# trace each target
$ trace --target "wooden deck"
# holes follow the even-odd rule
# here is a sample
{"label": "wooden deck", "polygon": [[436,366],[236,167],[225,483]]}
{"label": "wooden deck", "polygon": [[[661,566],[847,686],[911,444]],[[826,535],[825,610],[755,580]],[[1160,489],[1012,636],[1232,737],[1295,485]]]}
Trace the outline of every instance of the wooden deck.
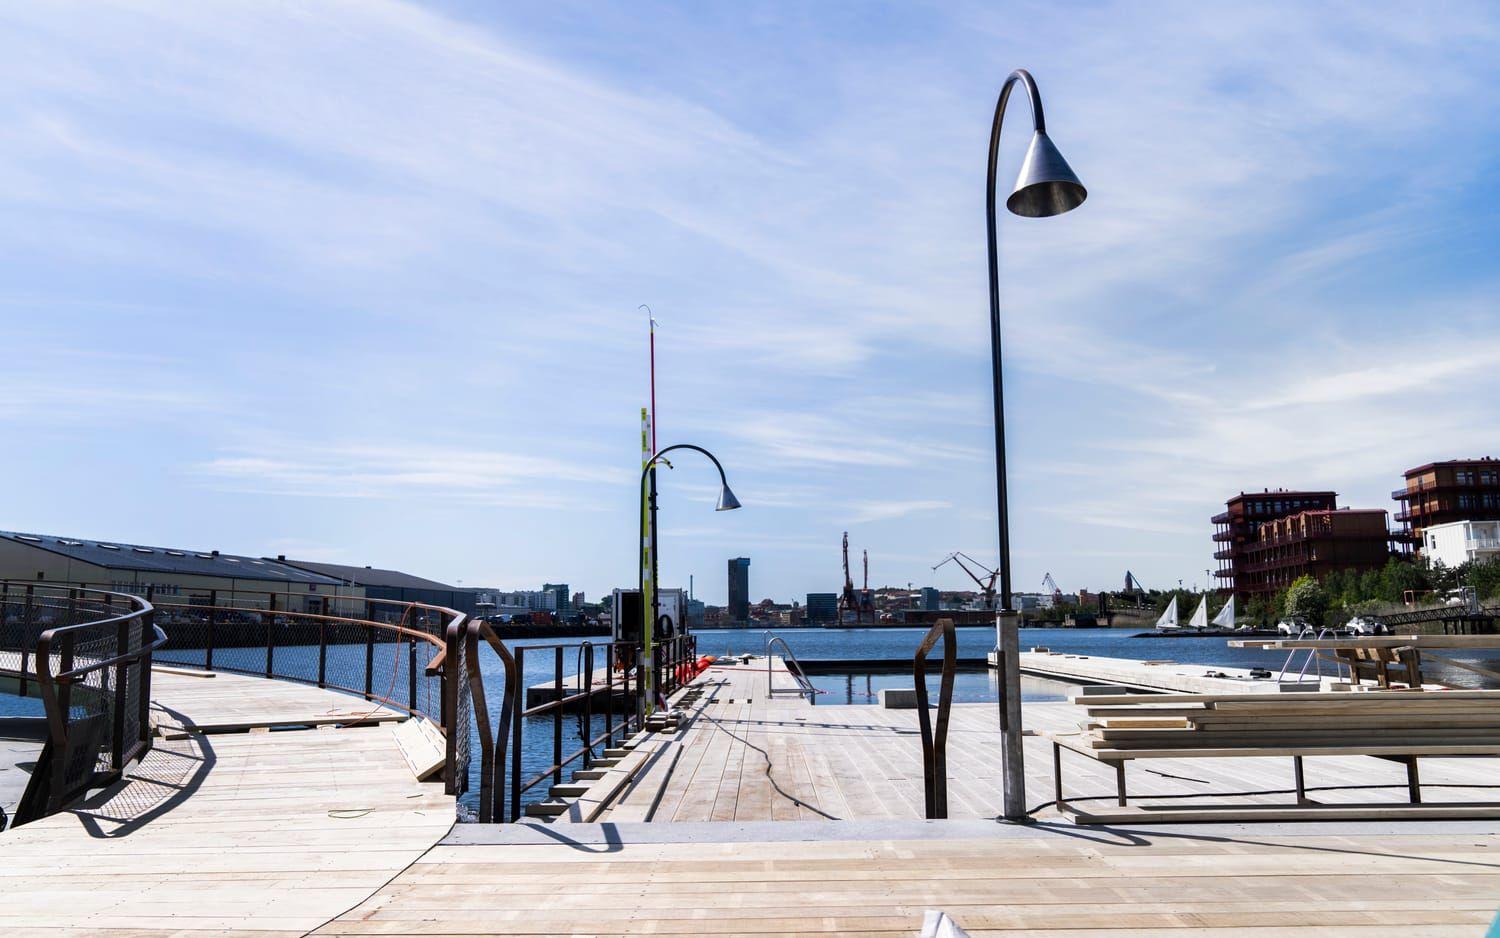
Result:
{"label": "wooden deck", "polygon": [[[767,677],[764,662],[744,667],[715,667],[699,679],[711,689],[691,708],[683,725],[655,754],[622,799],[599,819],[618,822],[667,822],[922,819],[924,802],[920,739],[915,711],[864,705],[811,706],[803,697],[766,697]],[[1216,804],[1285,805],[1292,801],[1293,773],[1291,759],[1157,759],[1127,767],[1132,803],[1145,807],[1210,796]],[[995,704],[958,704],[953,707],[948,740],[949,808],[951,818],[996,818],[1002,811],[998,716]],[[1307,770],[1314,797],[1329,804],[1404,803],[1407,795],[1405,768],[1397,763],[1356,756],[1308,759]],[[1424,798],[1431,803],[1495,800],[1500,790],[1500,758],[1423,759]],[[1063,755],[1069,800],[1081,806],[1114,804],[1115,778],[1111,767],[1068,753]],[[1025,738],[1028,795],[1040,818],[1054,817],[1051,743],[1039,735]],[[1027,703],[1024,708],[1026,730],[1074,731],[1084,711],[1069,703]],[[790,686],[779,665],[772,679]]]}
{"label": "wooden deck", "polygon": [[1171,934],[1273,938],[1290,935],[1479,936],[1493,917],[1500,894],[1500,836],[1459,828],[1348,829],[1322,826],[1313,831],[1181,828],[1176,831],[1086,830],[1060,824],[1033,827],[955,822],[882,826],[827,822],[819,824],[713,825],[581,825],[549,827],[529,838],[514,828],[489,829],[493,842],[449,842],[435,848],[366,902],[316,932],[320,935],[696,935],[731,936],[917,935],[925,909],[944,909],[973,936],[1080,938]]}
{"label": "wooden deck", "polygon": [[[1002,823],[995,705],[956,705],[949,740],[951,821],[922,821],[921,763],[915,711],[863,706],[815,706],[794,695],[771,699],[764,660],[747,667],[711,668],[678,730],[655,735],[640,770],[600,823],[453,825],[454,805],[437,784],[417,783],[393,714],[346,696],[259,678],[162,672],[155,679],[156,719],[167,735],[124,783],[73,810],[0,835],[0,934],[21,936],[66,934],[573,935],[916,935],[927,909],[943,909],[974,936],[1216,935],[1478,935],[1500,903],[1500,823],[1440,821],[1077,827],[1051,812],[1051,750],[1041,736],[1026,739],[1028,790],[1038,823]],[[1289,759],[1163,759],[1129,770],[1140,803],[1174,803],[1184,796],[1283,803],[1292,783]],[[1371,758],[1310,759],[1308,784],[1330,803],[1404,799],[1404,768]],[[1496,759],[1432,759],[1423,764],[1431,800],[1469,800],[1500,782]],[[1114,801],[1114,773],[1088,759],[1068,762],[1071,799]],[[1028,729],[1069,727],[1081,714],[1072,704],[1031,703],[1024,707]],[[792,681],[775,661],[769,680],[789,689]]]}
{"label": "wooden deck", "polygon": [[[0,834],[0,932],[8,936],[113,933],[134,929],[140,934],[224,933],[303,934],[367,898],[446,834],[454,822],[454,802],[438,784],[418,783],[402,751],[392,711],[316,687],[226,674],[204,677],[159,671],[153,675],[153,721],[170,732],[123,781],[71,810]],[[365,716],[358,726],[271,731],[267,727],[346,722]]]}

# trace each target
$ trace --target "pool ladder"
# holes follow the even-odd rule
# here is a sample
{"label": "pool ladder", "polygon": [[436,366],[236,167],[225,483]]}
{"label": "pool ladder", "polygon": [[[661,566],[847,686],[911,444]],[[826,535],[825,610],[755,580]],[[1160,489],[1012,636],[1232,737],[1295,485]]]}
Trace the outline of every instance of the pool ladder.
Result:
{"label": "pool ladder", "polygon": [[[767,632],[765,653],[768,683],[768,698],[773,698],[779,694],[790,694],[807,697],[809,704],[815,704],[816,688],[808,681],[802,668],[795,655],[785,640],[779,636]],[[772,655],[773,648],[778,643],[783,650],[785,659],[788,663],[787,672],[793,676],[798,686],[794,688],[776,688],[772,679],[773,660]]]}
{"label": "pool ladder", "polygon": [[[1277,684],[1285,683],[1287,674],[1292,667],[1298,651],[1305,651],[1306,655],[1296,676],[1295,682],[1302,682],[1310,665],[1314,666],[1316,676],[1321,684],[1322,674],[1322,659],[1317,648],[1295,649],[1290,650],[1282,669],[1277,678]],[[1299,631],[1296,640],[1312,639],[1319,640],[1336,636],[1332,629],[1324,628],[1316,631],[1310,626]],[[1334,676],[1342,678],[1343,668],[1336,665]]]}

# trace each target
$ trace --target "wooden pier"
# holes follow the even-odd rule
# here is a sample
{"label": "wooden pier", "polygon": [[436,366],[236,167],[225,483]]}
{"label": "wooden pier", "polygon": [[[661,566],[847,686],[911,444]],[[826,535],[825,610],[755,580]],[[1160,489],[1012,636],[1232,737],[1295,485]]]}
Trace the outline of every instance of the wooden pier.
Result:
{"label": "wooden pier", "polygon": [[219,673],[204,676],[158,668],[153,676],[152,718],[162,736],[123,781],[65,811],[0,834],[0,929],[5,935],[251,933],[265,936],[305,934],[369,896],[444,837],[453,826],[455,805],[439,784],[418,782],[409,758],[431,758],[404,736],[400,713],[344,695],[301,684]]}
{"label": "wooden pier", "polygon": [[1033,651],[1020,654],[1020,666],[1022,673],[1087,684],[1106,684],[1153,692],[1209,694],[1242,693],[1261,693],[1269,690],[1318,690],[1322,680],[1311,675],[1300,681],[1291,678],[1278,684],[1273,670],[1269,676],[1255,677],[1250,669],[1197,664],[1185,664],[1170,660],[1136,660],[1043,651]]}
{"label": "wooden pier", "polygon": [[[1488,926],[1500,897],[1500,822],[1446,821],[1178,825],[1078,828],[1053,811],[1049,744],[1038,734],[1025,739],[1027,783],[1035,823],[997,822],[1001,797],[997,719],[994,704],[955,704],[949,738],[949,821],[925,821],[916,713],[857,705],[827,706],[767,691],[796,684],[778,660],[710,668],[676,698],[679,719],[632,741],[612,767],[592,774],[612,789],[583,822],[454,825],[454,801],[436,784],[421,782],[421,738],[393,711],[314,687],[251,677],[158,672],[152,714],[165,736],[123,782],[72,809],[0,835],[0,926],[7,936],[68,934],[425,935],[915,935],[928,909],[946,910],[972,935],[1345,935],[1473,935]],[[1207,795],[1245,805],[1276,803],[1292,788],[1291,767],[1272,759],[1161,759],[1131,771],[1132,798],[1142,806]],[[1310,793],[1331,804],[1404,799],[1404,768],[1366,757],[1316,759]],[[1500,758],[1433,758],[1422,765],[1433,802],[1493,798]],[[1069,767],[1070,802],[1114,802],[1114,771],[1082,761]],[[1080,710],[1070,703],[1027,703],[1027,732],[1076,730]]]}
{"label": "wooden pier", "polygon": [[[1462,822],[1146,826],[1084,830],[1062,820],[1048,804],[1052,785],[1047,741],[1036,735],[1026,739],[1027,779],[1037,823],[1020,825],[995,821],[1001,800],[996,712],[991,704],[955,705],[949,747],[951,821],[925,821],[915,713],[868,706],[821,706],[791,695],[771,698],[764,658],[744,666],[714,667],[699,677],[697,701],[683,707],[679,728],[641,741],[630,778],[613,780],[614,800],[589,823],[463,825],[377,893],[317,932],[328,935],[828,935],[916,935],[928,909],[946,910],[972,935],[1218,935],[1472,935],[1484,930],[1500,898],[1500,823]],[[1212,792],[1245,804],[1270,804],[1293,786],[1289,767],[1264,760],[1164,760],[1133,773],[1132,785],[1142,805]],[[1367,758],[1317,760],[1318,797],[1334,803],[1404,795],[1403,769]],[[1493,782],[1500,759],[1425,762],[1434,797],[1460,799]],[[1070,770],[1071,800],[1114,802],[1114,772],[1081,763]],[[1071,703],[1026,704],[1027,731],[1075,727],[1079,713]],[[795,684],[773,659],[769,683]]]}

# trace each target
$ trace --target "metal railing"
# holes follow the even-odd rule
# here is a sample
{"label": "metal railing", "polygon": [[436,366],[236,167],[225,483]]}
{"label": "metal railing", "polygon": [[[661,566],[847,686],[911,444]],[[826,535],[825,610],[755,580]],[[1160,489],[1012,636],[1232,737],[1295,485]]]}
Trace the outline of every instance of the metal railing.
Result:
{"label": "metal railing", "polygon": [[[77,756],[66,759],[67,781],[37,795],[38,811],[50,811],[114,777],[149,745],[149,662],[294,681],[351,694],[373,704],[429,719],[446,738],[445,789],[456,797],[471,789],[471,755],[477,747],[477,817],[481,823],[520,819],[530,792],[547,780],[558,785],[569,765],[593,766],[600,748],[614,748],[643,727],[640,645],[628,642],[577,642],[509,648],[487,623],[443,607],[359,597],[328,598],[321,612],[287,611],[285,594],[265,594],[264,604],[230,596],[242,605],[188,602],[156,603],[126,594],[52,584],[0,583],[0,668],[18,672],[23,694],[40,685],[50,711],[61,712],[68,751],[75,752],[96,736],[92,728],[103,710],[93,686],[121,689],[129,706],[110,705],[109,715],[135,713],[110,740],[100,760],[107,772],[79,775]],[[696,676],[696,636],[678,635],[655,645],[656,686],[666,698]],[[527,660],[549,655],[549,682],[539,685],[536,705],[528,700]],[[540,767],[526,755],[527,732],[551,732],[549,763]],[[94,645],[119,633],[122,622],[147,622],[151,633],[129,632],[124,653]],[[485,649],[498,660],[504,687],[496,687]],[[110,603],[82,601],[89,595],[115,598]],[[577,680],[566,674],[567,664],[576,665]],[[39,660],[50,664],[33,675]]]}
{"label": "metal railing", "polygon": [[[920,643],[913,657],[913,676],[923,754],[925,812],[926,819],[947,819],[947,795],[946,743],[956,664],[956,642],[954,624],[951,619],[943,619],[934,624]],[[940,639],[944,645],[936,721],[934,725],[929,712],[929,697],[926,685],[926,658]]]}
{"label": "metal railing", "polygon": [[[773,698],[779,694],[791,694],[807,697],[809,704],[815,704],[817,691],[807,678],[803,669],[790,647],[783,638],[767,632],[765,655],[767,664],[768,698]],[[785,659],[788,663],[787,673],[791,674],[797,683],[796,688],[776,688],[772,679],[773,647],[776,643],[780,645],[784,652]]]}
{"label": "metal railing", "polygon": [[47,732],[44,746],[15,815],[18,825],[54,813],[88,790],[119,779],[127,765],[150,749],[149,695],[151,656],[166,638],[153,621],[153,605],[138,597],[103,590],[8,582],[0,586],[0,668],[14,674],[23,695],[35,683],[45,706]]}
{"label": "metal railing", "polygon": [[[560,786],[564,768],[581,760],[582,769],[589,769],[596,757],[593,750],[602,743],[608,749],[641,727],[638,705],[640,673],[640,646],[635,642],[579,642],[515,647],[514,652],[514,677],[507,676],[506,706],[514,716],[509,757],[509,819],[514,822],[522,816],[524,795],[546,780]],[[525,771],[525,737],[528,726],[539,726],[547,716],[551,734],[551,762],[528,777]],[[551,682],[535,686],[540,703],[530,704],[525,662],[529,653],[552,652]],[[569,710],[580,711],[576,731],[577,748],[564,753],[566,732],[565,714]],[[595,697],[603,694],[603,729],[594,731]],[[570,651],[575,659],[576,673],[571,683],[564,671]],[[604,680],[596,683],[594,676],[600,653],[604,664]],[[501,812],[493,810],[491,819],[502,822]]]}
{"label": "metal railing", "polygon": [[[156,660],[178,666],[252,675],[309,684],[354,695],[374,704],[428,719],[444,735],[446,748],[445,790],[457,796],[468,791],[472,681],[464,669],[468,616],[450,608],[400,601],[350,597],[339,598],[329,614],[276,609],[272,593],[269,607],[255,607],[166,603],[156,605],[156,617],[169,636]],[[337,615],[339,605],[351,614]]]}
{"label": "metal railing", "polygon": [[663,701],[692,680],[696,673],[697,651],[696,636],[686,632],[655,644],[654,660],[657,671],[655,686],[662,696]]}

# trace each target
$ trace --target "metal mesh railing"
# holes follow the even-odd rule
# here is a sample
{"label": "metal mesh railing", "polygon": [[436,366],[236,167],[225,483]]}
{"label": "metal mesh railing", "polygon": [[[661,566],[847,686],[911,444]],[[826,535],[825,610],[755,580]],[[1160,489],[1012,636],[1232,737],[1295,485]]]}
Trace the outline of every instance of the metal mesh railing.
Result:
{"label": "metal mesh railing", "polygon": [[421,604],[360,598],[335,600],[333,611],[358,609],[360,616],[279,610],[273,598],[267,606],[220,606],[189,604],[160,604],[156,616],[171,637],[156,659],[171,664],[240,673],[305,683],[356,695],[365,700],[429,719],[448,739],[449,758],[445,776],[450,794],[463,794],[468,785],[469,684],[458,661],[448,660],[461,636],[466,616],[454,610]]}
{"label": "metal mesh railing", "polygon": [[150,748],[148,708],[152,652],[165,642],[165,636],[153,621],[153,606],[139,597],[93,589],[34,583],[0,582],[0,669],[14,676],[23,695],[35,691],[43,698],[47,721],[47,739],[16,814],[19,824],[56,812],[83,792],[116,779],[127,764]]}

